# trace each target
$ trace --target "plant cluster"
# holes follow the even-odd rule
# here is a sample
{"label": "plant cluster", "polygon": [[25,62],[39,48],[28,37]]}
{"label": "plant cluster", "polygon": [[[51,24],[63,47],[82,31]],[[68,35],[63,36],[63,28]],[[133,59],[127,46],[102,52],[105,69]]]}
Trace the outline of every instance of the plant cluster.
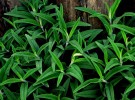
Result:
{"label": "plant cluster", "polygon": [[115,14],[121,0],[115,0],[114,4],[109,8],[106,3],[108,11],[108,15],[102,14],[93,10],[89,8],[80,7],[76,7],[77,10],[86,12],[92,17],[96,17],[100,19],[104,25],[105,29],[100,29],[80,30],[80,28],[86,27],[90,27],[90,24],[83,22],[78,18],[78,21],[66,22],[63,17],[64,13],[63,10],[63,6],[58,7],[52,4],[48,4],[48,0],[27,0],[22,2],[22,7],[16,7],[11,11],[4,14],[13,18],[11,20],[4,18],[12,27],[0,38],[0,100],[24,100],[29,99],[38,100],[42,99],[49,100],[82,100],[86,99],[90,100],[113,100],[117,99],[128,100],[134,100],[135,98],[133,95],[135,87],[135,70],[134,66],[135,58],[135,29],[132,27],[124,24],[123,20],[126,17],[134,17],[135,13],[131,12],[127,12],[120,16],[116,18]]}

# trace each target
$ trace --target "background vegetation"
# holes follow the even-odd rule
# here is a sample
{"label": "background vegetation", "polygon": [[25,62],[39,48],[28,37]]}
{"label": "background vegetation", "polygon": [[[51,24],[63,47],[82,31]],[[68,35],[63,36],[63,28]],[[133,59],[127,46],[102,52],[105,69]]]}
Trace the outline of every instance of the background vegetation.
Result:
{"label": "background vegetation", "polygon": [[104,29],[86,29],[83,27],[88,27],[92,25],[81,21],[79,17],[77,21],[65,22],[63,15],[63,6],[58,7],[52,4],[48,4],[48,0],[26,0],[25,2],[21,2],[23,6],[19,7],[15,7],[12,11],[5,13],[6,16],[10,16],[11,20],[4,18],[12,27],[0,38],[0,82],[0,100],[24,100],[29,99],[38,100],[42,99],[49,100],[82,100],[86,99],[91,100],[134,100],[135,78],[135,63],[135,30],[133,26],[134,24],[135,13],[131,12],[126,12],[120,16],[115,16],[116,11],[120,3],[120,0],[115,0],[114,4],[110,7],[106,6],[108,10],[108,14],[104,15],[89,8],[80,7],[76,7],[77,10],[89,13],[90,17],[96,17],[100,19],[104,25]]}

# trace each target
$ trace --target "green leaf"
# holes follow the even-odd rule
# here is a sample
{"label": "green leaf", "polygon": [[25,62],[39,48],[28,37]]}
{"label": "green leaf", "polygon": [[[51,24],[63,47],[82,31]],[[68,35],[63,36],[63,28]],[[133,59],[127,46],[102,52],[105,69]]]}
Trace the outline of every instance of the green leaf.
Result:
{"label": "green leaf", "polygon": [[79,97],[88,98],[97,98],[97,92],[98,94],[97,90],[85,90],[87,91],[84,91],[76,93],[75,92],[75,96]]}
{"label": "green leaf", "polygon": [[107,46],[105,46],[100,43],[96,41],[97,46],[101,49],[104,55],[104,57],[105,65],[108,61],[108,53]]}
{"label": "green leaf", "polygon": [[[82,21],[79,21],[78,26],[83,26],[87,27],[88,26],[92,26],[90,24]],[[66,24],[67,28],[72,27],[75,25],[76,21],[70,21],[72,22],[67,22]]]}
{"label": "green leaf", "polygon": [[113,24],[118,24],[119,21],[124,17],[131,17],[135,16],[135,13],[133,12],[125,12],[122,16],[118,17],[117,17],[114,19]]}
{"label": "green leaf", "polygon": [[62,86],[65,90],[63,94],[65,97],[67,94],[69,89],[70,81],[71,83],[70,78],[67,78],[63,84]]}
{"label": "green leaf", "polygon": [[113,18],[119,5],[121,1],[122,0],[115,0],[115,1],[111,7],[110,7],[111,19]]}
{"label": "green leaf", "polygon": [[4,51],[6,49],[4,43],[0,41],[0,46],[2,51]]}
{"label": "green leaf", "polygon": [[90,79],[85,81],[85,82],[82,83],[76,88],[75,89],[73,92],[74,93],[76,93],[80,90],[88,86],[89,84],[94,83],[99,83],[101,81],[99,79],[95,78],[94,79]]}
{"label": "green leaf", "polygon": [[83,75],[80,68],[78,68],[80,67],[74,64],[73,63],[67,71],[67,75],[68,74],[74,77],[80,81],[80,83],[83,83],[84,82]]}
{"label": "green leaf", "polygon": [[18,34],[16,33],[11,29],[12,36],[13,36],[16,41],[17,41],[20,46],[24,46],[24,41],[20,38]]}
{"label": "green leaf", "polygon": [[27,72],[23,77],[24,81],[26,79],[37,71],[39,70],[36,68],[34,68],[27,71]]}
{"label": "green leaf", "polygon": [[40,26],[40,25],[36,20],[32,19],[20,19],[13,22],[16,23],[22,23],[31,24],[36,26]]}
{"label": "green leaf", "polygon": [[114,51],[115,51],[116,54],[119,59],[120,59],[120,55],[121,53],[117,45],[116,46],[116,42],[115,44],[114,41],[109,38],[108,39],[112,46]]}
{"label": "green leaf", "polygon": [[[0,100],[4,100],[4,98],[2,93],[0,93]],[[10,99],[9,98],[9,100],[10,100]]]}
{"label": "green leaf", "polygon": [[83,54],[83,52],[82,48],[76,40],[72,40],[71,42],[70,40],[70,44],[81,53]]}
{"label": "green leaf", "polygon": [[[130,99],[129,99],[127,94],[122,94],[122,100],[132,100]],[[134,100],[134,98],[131,99]]]}
{"label": "green leaf", "polygon": [[78,19],[74,25],[73,26],[69,34],[69,39],[72,37],[74,32],[75,32],[80,20],[80,18],[78,18]]}
{"label": "green leaf", "polygon": [[[60,12],[57,8],[56,11],[58,18],[60,26],[60,27],[62,30],[66,30],[67,28],[66,24],[63,17],[63,13],[62,15],[63,12]],[[62,8],[63,8],[61,4],[60,6]]]}
{"label": "green leaf", "polygon": [[100,68],[101,67],[96,64],[96,63],[92,61],[92,62],[94,66],[96,71],[100,77],[100,79],[104,79],[104,77]]}
{"label": "green leaf", "polygon": [[6,15],[20,18],[33,18],[33,17],[29,12],[25,11],[17,11],[16,7],[15,9],[14,9],[9,12],[3,14]]}
{"label": "green leaf", "polygon": [[20,89],[20,99],[23,100],[27,100],[27,95],[28,87],[28,83],[26,82],[27,83],[22,83]]}
{"label": "green leaf", "polygon": [[121,31],[122,36],[124,40],[126,47],[128,46],[128,39],[125,32],[123,31]]}
{"label": "green leaf", "polygon": [[42,73],[42,59],[41,59],[37,61],[36,62],[36,68],[38,69],[40,70],[38,70],[41,75]]}
{"label": "green leaf", "polygon": [[113,85],[111,84],[106,84],[105,88],[107,97],[108,100],[115,100],[114,92]]}
{"label": "green leaf", "polygon": [[23,52],[17,52],[12,54],[12,56],[25,57],[35,57],[35,55],[34,54],[30,52],[25,51]]}
{"label": "green leaf", "polygon": [[92,30],[87,30],[80,32],[82,37],[84,40],[88,38],[89,38],[89,41],[92,42],[95,37],[103,31],[102,29],[90,29]]}
{"label": "green leaf", "polygon": [[57,88],[59,86],[63,78],[64,74],[63,72],[59,74],[57,82]]}
{"label": "green leaf", "polygon": [[7,85],[5,84],[10,84],[14,83],[23,82],[23,81],[17,78],[11,78],[9,79],[8,79],[4,81],[1,83],[0,82],[0,86]]}
{"label": "green leaf", "polygon": [[75,100],[68,97],[62,97],[61,100]]}
{"label": "green leaf", "polygon": [[[111,31],[112,33],[112,28],[110,27],[110,23],[108,22],[108,18],[107,20],[108,16],[104,15],[100,13],[96,13],[90,16],[93,17],[97,17],[100,21],[101,19],[101,21],[105,28],[108,34],[111,35],[112,34]],[[107,18],[106,18],[106,17],[107,17]]]}
{"label": "green leaf", "polygon": [[52,24],[54,24],[56,21],[51,17],[53,16],[48,15],[50,14],[40,13],[32,12],[32,14],[41,18]]}
{"label": "green leaf", "polygon": [[40,94],[42,95],[38,95],[35,97],[39,98],[51,100],[58,100],[58,97],[56,95],[50,94]]}
{"label": "green leaf", "polygon": [[122,66],[118,66],[109,71],[105,76],[105,80],[108,80],[109,79],[116,74],[121,72],[125,70],[129,70],[131,66],[132,67],[134,66],[132,65],[124,65]]}
{"label": "green leaf", "polygon": [[50,51],[51,56],[53,61],[56,63],[60,70],[61,71],[63,72],[64,69],[62,64],[58,57],[57,57],[55,53],[54,55],[54,53]]}
{"label": "green leaf", "polygon": [[49,80],[56,78],[58,78],[59,74],[59,72],[53,72],[51,67],[50,67],[40,75],[37,80],[33,85],[34,86],[38,85],[39,84],[43,83]]}
{"label": "green leaf", "polygon": [[26,37],[28,42],[30,45],[34,53],[37,53],[39,49],[39,47],[35,40],[30,36],[26,34],[25,35]]}
{"label": "green leaf", "polygon": [[16,24],[12,22],[8,19],[6,18],[2,18],[6,21],[16,29],[17,29],[15,25]]}
{"label": "green leaf", "polygon": [[110,60],[106,65],[105,70],[104,68],[104,73],[105,73],[111,69],[112,68],[118,65],[119,65],[119,60],[118,62],[117,58],[114,58],[110,59]]}
{"label": "green leaf", "polygon": [[34,92],[34,91],[38,89],[43,85],[38,85],[34,86],[32,85],[28,88],[27,95],[28,96]]}
{"label": "green leaf", "polygon": [[117,24],[112,24],[111,26],[115,28],[117,28],[121,30],[131,34],[134,35],[135,35],[135,28],[134,27],[130,27],[125,25]]}
{"label": "green leaf", "polygon": [[7,100],[17,100],[17,98],[13,92],[14,91],[10,91],[7,87],[4,86],[3,89],[4,93],[5,93],[7,98],[9,99]]}
{"label": "green leaf", "polygon": [[81,7],[75,7],[75,9],[85,12],[89,13],[90,14],[99,13],[97,12],[96,11],[89,8]]}
{"label": "green leaf", "polygon": [[9,71],[13,64],[13,58],[11,58],[13,57],[9,58],[0,70],[0,83],[5,80],[6,80],[7,76],[9,73]]}
{"label": "green leaf", "polygon": [[135,89],[135,80],[134,83],[133,81],[129,87],[128,87],[124,93],[125,94],[126,94],[130,92]]}
{"label": "green leaf", "polygon": [[12,70],[18,77],[18,78],[22,79],[23,74],[23,70],[19,67],[17,63],[14,63],[12,69]]}
{"label": "green leaf", "polygon": [[46,43],[42,45],[39,49],[37,53],[37,55],[40,55],[42,51],[46,49],[49,45],[49,43]]}
{"label": "green leaf", "polygon": [[97,48],[97,46],[95,42],[93,42],[89,44],[83,49],[83,51],[87,51]]}

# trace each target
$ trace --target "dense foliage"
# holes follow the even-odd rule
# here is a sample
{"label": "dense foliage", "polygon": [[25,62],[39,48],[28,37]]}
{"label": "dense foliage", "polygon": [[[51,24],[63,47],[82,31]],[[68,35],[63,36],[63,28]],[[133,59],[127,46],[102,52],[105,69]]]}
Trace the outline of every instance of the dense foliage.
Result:
{"label": "dense foliage", "polygon": [[[135,30],[132,26],[134,19],[135,13],[131,12],[127,12],[122,15],[118,17],[115,16],[116,11],[119,4],[121,0],[115,0],[114,4],[110,8],[106,5],[108,9],[108,15],[104,15],[89,8],[80,7],[76,7],[77,10],[87,12],[91,17],[95,17],[99,18],[102,22],[105,28],[103,29],[94,29],[86,30],[82,27],[89,27],[90,24],[83,22],[82,23],[78,17],[78,21],[65,22],[64,17],[63,6],[58,7],[52,4],[48,4],[47,0],[27,0],[23,2],[21,7],[16,7],[11,11],[4,14],[13,18],[10,19],[4,18],[7,22],[11,24],[12,28],[9,29],[0,40],[0,99],[3,100],[27,100],[25,99],[38,100],[42,99],[49,100],[82,100],[86,99],[91,100],[117,100],[121,99],[124,100],[134,100],[135,78],[135,63]],[[127,18],[127,17],[131,19],[127,22],[123,19]]]}

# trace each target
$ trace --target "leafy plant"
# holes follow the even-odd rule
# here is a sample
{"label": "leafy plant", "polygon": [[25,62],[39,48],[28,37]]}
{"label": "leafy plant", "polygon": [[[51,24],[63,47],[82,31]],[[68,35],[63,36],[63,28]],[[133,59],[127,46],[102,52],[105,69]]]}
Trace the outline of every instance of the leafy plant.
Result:
{"label": "leafy plant", "polygon": [[[134,33],[134,28],[128,26],[123,24],[122,18],[128,16],[134,16],[135,14],[127,12],[120,17],[116,17],[115,14],[121,0],[116,0],[112,6],[108,8],[108,15],[105,15],[88,8],[77,7],[76,9],[87,12],[93,16],[91,17],[98,17],[103,23],[106,29],[98,29],[84,30],[80,31],[79,27],[84,27],[91,26],[90,24],[80,21],[80,17],[76,20],[78,21],[66,22],[63,17],[64,13],[63,10],[63,6],[58,7],[52,4],[48,4],[48,0],[27,0],[21,2],[22,6],[14,8],[12,11],[5,13],[5,15],[12,17],[11,20],[4,18],[12,27],[11,29],[7,30],[3,37],[0,38],[0,81],[0,99],[3,100],[7,99],[11,100],[15,99],[25,100],[29,99],[38,100],[42,99],[53,100],[76,100],[81,99],[104,100],[108,99],[109,100],[122,99],[122,100],[133,99],[135,98],[131,96],[134,92],[134,73],[135,50]],[[107,33],[105,38],[98,38],[98,36],[101,36],[103,32]]]}

